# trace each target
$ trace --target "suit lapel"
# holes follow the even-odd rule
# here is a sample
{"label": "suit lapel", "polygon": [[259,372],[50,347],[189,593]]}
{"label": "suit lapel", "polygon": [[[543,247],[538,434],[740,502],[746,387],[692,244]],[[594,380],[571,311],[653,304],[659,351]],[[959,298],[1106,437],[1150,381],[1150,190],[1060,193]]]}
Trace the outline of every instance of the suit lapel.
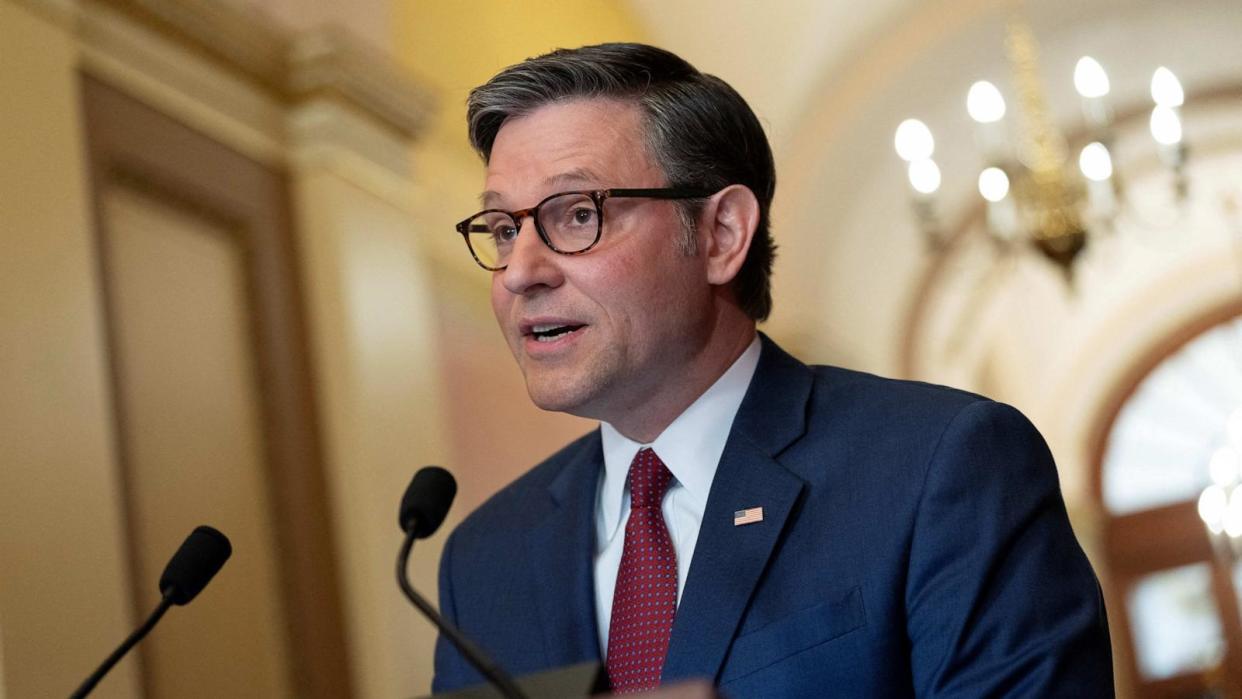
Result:
{"label": "suit lapel", "polygon": [[[813,376],[809,370],[762,335],[763,350],[757,371],[736,418],[712,485],[688,577],[675,618],[662,681],[666,683],[689,678],[716,678],[751,598],[804,487],[803,481],[784,467],[774,458],[805,431],[805,412]],[[763,521],[734,527],[734,511],[762,506]]]}
{"label": "suit lapel", "polygon": [[550,505],[527,535],[526,568],[533,576],[529,582],[534,588],[549,667],[562,666],[589,660],[598,661],[601,656],[595,618],[593,559],[595,523],[594,518],[597,483],[603,464],[600,438],[597,430],[583,445],[546,489]]}

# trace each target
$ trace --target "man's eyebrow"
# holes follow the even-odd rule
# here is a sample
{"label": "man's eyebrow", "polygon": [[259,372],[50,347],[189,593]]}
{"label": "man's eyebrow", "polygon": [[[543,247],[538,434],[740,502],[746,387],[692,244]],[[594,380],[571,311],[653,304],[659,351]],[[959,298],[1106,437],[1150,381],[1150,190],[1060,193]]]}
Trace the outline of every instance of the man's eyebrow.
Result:
{"label": "man's eyebrow", "polygon": [[595,172],[585,167],[579,167],[550,177],[544,180],[544,184],[550,186],[566,182],[581,183],[600,183],[601,179]]}
{"label": "man's eyebrow", "polygon": [[[603,180],[589,168],[581,167],[553,175],[544,180],[543,185],[550,189],[557,185],[590,184],[598,186]],[[480,205],[486,208],[493,207],[497,201],[503,199],[502,194],[488,189],[479,195]]]}

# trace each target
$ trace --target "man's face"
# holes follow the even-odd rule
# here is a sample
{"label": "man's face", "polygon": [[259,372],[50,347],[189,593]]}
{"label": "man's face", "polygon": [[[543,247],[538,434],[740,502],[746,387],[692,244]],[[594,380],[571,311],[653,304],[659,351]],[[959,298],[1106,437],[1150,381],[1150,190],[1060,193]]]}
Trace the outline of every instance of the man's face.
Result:
{"label": "man's face", "polygon": [[[686,381],[686,369],[702,351],[712,328],[711,294],[702,257],[682,254],[677,243],[684,230],[673,201],[617,198],[605,203],[602,237],[596,247],[583,255],[560,255],[540,241],[532,219],[524,219],[506,270],[493,273],[491,301],[500,327],[524,375],[530,397],[538,407],[618,423],[676,393],[676,383]],[[544,106],[526,115],[506,121],[498,132],[487,168],[485,206],[513,210],[533,206],[549,195],[563,191],[667,186],[664,174],[647,153],[639,108],[631,104],[603,99],[583,99]]]}

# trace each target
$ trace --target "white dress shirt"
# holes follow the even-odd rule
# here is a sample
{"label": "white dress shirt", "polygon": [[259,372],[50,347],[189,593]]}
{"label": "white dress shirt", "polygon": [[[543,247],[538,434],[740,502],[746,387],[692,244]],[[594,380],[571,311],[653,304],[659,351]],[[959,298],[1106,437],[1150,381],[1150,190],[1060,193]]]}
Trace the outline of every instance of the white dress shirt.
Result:
{"label": "white dress shirt", "polygon": [[598,489],[596,506],[595,605],[601,653],[607,654],[612,601],[624,543],[624,529],[630,513],[630,495],[627,475],[633,458],[643,447],[651,447],[674,476],[662,504],[662,511],[677,558],[677,597],[680,601],[697,540],[711,485],[735,417],[757,367],[761,346],[757,335],[747,349],[719,379],[680,415],[651,444],[640,444],[622,435],[608,423],[600,423],[605,470]]}

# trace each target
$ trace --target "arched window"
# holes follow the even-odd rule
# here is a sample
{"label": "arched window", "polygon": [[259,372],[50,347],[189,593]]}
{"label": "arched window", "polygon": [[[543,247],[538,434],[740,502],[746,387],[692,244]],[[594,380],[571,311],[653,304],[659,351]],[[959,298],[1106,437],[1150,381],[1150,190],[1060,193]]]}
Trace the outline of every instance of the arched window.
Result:
{"label": "arched window", "polygon": [[1210,483],[1208,464],[1213,453],[1228,442],[1227,420],[1242,407],[1242,319],[1233,308],[1231,317],[1207,319],[1175,337],[1150,356],[1118,408],[1103,445],[1096,489],[1106,516],[1103,541],[1108,572],[1107,583],[1115,647],[1120,648],[1118,672],[1125,674],[1138,697],[1242,696],[1242,564],[1214,550],[1196,506],[1199,495]]}

